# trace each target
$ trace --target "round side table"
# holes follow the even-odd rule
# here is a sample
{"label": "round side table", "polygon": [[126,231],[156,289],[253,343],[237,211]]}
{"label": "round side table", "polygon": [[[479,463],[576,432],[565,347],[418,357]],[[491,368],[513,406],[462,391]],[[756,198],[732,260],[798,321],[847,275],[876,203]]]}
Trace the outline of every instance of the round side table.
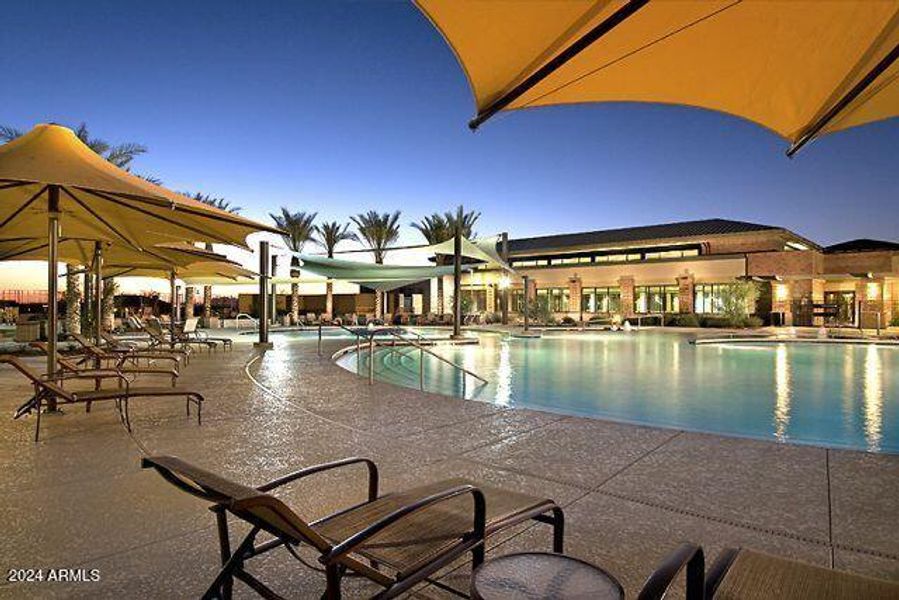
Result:
{"label": "round side table", "polygon": [[473,572],[471,582],[471,596],[473,600],[536,600],[545,599],[624,600],[624,591],[618,580],[602,569],[585,561],[560,554],[546,553],[520,553],[502,556],[486,561]]}

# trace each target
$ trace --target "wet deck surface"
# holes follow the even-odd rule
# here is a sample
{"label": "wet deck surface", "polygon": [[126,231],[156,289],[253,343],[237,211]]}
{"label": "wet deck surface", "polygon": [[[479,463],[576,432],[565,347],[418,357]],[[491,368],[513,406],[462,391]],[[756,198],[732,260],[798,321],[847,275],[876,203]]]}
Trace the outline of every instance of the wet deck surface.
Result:
{"label": "wet deck surface", "polygon": [[[183,400],[168,399],[133,400],[134,436],[153,453],[176,455],[244,483],[261,483],[299,467],[356,455],[370,457],[378,463],[384,492],[458,475],[554,499],[566,508],[566,552],[598,564],[619,577],[631,598],[659,562],[683,539],[702,544],[712,560],[726,546],[745,546],[818,564],[899,580],[899,456],[877,455],[705,435],[496,407],[366,381],[334,365],[327,357],[346,342],[326,341],[324,358],[317,355],[315,341],[276,341],[276,347],[244,369],[255,354],[246,337],[230,352],[196,356],[179,383],[207,396],[202,428],[185,416]],[[216,573],[218,557],[213,518],[204,503],[178,491],[152,472],[139,469],[140,450],[123,429],[111,405],[96,405],[89,415],[80,407],[44,419],[41,443],[33,444],[33,418],[12,421],[7,416],[32,390],[19,375],[4,365],[0,370],[0,471],[3,580],[0,597],[199,597]],[[330,474],[287,488],[279,496],[309,519],[362,499],[366,490],[362,470],[349,476]],[[248,569],[288,598],[319,598],[324,578],[280,550],[250,563]],[[100,582],[6,584],[9,568],[99,568]],[[550,528],[537,525],[513,530],[492,539],[488,556],[528,549],[550,550]],[[344,586],[346,597],[367,597],[379,588],[351,578]],[[469,573],[463,564],[445,574],[446,581],[464,587]],[[418,587],[416,598],[445,597],[433,587]],[[253,597],[238,583],[236,597]]]}

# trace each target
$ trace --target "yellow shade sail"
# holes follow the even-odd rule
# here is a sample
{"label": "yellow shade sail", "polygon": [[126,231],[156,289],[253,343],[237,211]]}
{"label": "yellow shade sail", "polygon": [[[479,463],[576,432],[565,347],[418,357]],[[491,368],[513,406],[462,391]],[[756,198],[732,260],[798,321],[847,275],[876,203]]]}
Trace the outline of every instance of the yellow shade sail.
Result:
{"label": "yellow shade sail", "polygon": [[0,238],[47,238],[48,214],[57,203],[61,234],[67,238],[106,240],[138,248],[177,241],[216,242],[246,246],[245,237],[253,232],[278,230],[210,206],[139,178],[115,166],[91,150],[69,129],[55,125],[38,125],[28,133],[0,147]]}
{"label": "yellow shade sail", "polygon": [[419,7],[446,38],[464,69],[475,98],[479,115],[470,123],[473,129],[497,111],[586,102],[650,102],[688,105],[732,114],[762,125],[798,146],[818,135],[896,116],[899,112],[899,7],[897,0],[667,0],[647,2],[643,0],[548,0],[467,2],[454,0],[415,0]]}
{"label": "yellow shade sail", "polygon": [[[137,267],[157,267],[184,266],[203,260],[228,260],[225,256],[185,243],[147,247],[142,250],[137,250],[125,245],[66,238],[60,238],[58,246],[58,257],[60,261],[75,265],[90,266],[94,260],[95,244],[100,244],[101,255],[105,264],[127,265]],[[47,260],[49,251],[47,239],[21,240],[8,240],[0,239],[0,261],[15,260]]]}
{"label": "yellow shade sail", "polygon": [[244,268],[237,264],[229,261],[203,261],[184,266],[177,266],[172,268],[132,267],[125,265],[107,265],[104,269],[104,277],[108,278],[117,277],[148,277],[166,279],[170,279],[173,274],[176,278],[191,284],[200,284],[231,283],[244,280],[248,283],[252,283],[258,276],[255,272]]}

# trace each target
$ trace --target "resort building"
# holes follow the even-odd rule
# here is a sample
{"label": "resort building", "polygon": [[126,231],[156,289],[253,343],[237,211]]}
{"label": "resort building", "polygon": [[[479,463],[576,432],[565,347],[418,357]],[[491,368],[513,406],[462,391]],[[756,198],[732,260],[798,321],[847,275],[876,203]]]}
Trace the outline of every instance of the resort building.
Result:
{"label": "resort building", "polygon": [[[594,317],[627,318],[642,315],[684,314],[713,315],[720,312],[722,288],[744,279],[758,281],[760,290],[755,313],[768,323],[800,326],[827,324],[870,327],[887,326],[897,312],[893,298],[899,300],[899,244],[873,240],[856,240],[825,247],[782,227],[719,219],[704,220],[508,240],[507,259],[519,277],[507,277],[497,270],[474,270],[463,277],[463,289],[470,312],[501,312],[502,297],[507,296],[509,313],[521,313],[525,292],[530,301],[545,302],[558,317],[568,316],[579,321]],[[446,278],[444,288],[452,290],[452,278]]]}

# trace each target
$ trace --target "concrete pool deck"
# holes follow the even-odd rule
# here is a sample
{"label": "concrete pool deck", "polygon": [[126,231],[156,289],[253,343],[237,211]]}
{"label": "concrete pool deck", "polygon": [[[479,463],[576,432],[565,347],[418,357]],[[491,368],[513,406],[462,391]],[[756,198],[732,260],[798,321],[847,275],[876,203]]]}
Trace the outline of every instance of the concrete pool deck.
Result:
{"label": "concrete pool deck", "polygon": [[[621,580],[630,598],[664,557],[683,539],[702,544],[710,561],[726,546],[746,546],[820,565],[899,580],[899,456],[828,449],[708,435],[499,407],[367,381],[335,365],[328,357],[348,341],[325,339],[321,358],[314,340],[287,340],[274,336],[275,347],[255,361],[250,336],[238,336],[234,351],[196,355],[178,384],[206,394],[203,427],[185,417],[181,400],[132,401],[133,435],[153,453],[173,454],[246,483],[260,483],[299,467],[354,455],[374,458],[381,470],[381,489],[386,491],[460,475],[554,499],[566,508],[566,552],[603,566]],[[0,372],[0,469],[3,573],[12,568],[99,568],[99,582],[0,584],[0,597],[198,597],[217,571],[218,556],[213,518],[204,503],[179,492],[154,473],[139,469],[140,450],[120,425],[112,406],[96,405],[89,415],[78,408],[44,419],[41,443],[32,444],[33,420],[11,421],[8,416],[32,389],[8,366]],[[331,474],[287,488],[281,496],[308,519],[363,498],[363,473]],[[274,552],[248,568],[289,598],[319,598],[324,576],[303,567],[286,552]],[[492,540],[488,556],[528,549],[549,550],[549,528],[541,525],[513,530]],[[347,598],[366,597],[379,588],[350,578],[344,585]],[[444,575],[453,585],[462,586],[468,578],[464,567]],[[417,587],[416,598],[445,597],[436,587]],[[253,597],[239,583],[237,597]]]}

